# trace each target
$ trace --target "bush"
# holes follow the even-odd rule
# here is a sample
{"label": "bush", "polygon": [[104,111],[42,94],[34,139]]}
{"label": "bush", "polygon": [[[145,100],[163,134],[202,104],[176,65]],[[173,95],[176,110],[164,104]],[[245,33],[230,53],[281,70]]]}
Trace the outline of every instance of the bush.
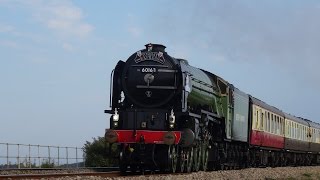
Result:
{"label": "bush", "polygon": [[109,151],[110,144],[105,142],[105,138],[103,137],[96,137],[98,138],[93,138],[93,142],[86,141],[86,143],[83,148],[84,149],[85,157],[85,163],[87,167],[107,167],[118,166],[118,163],[116,157],[115,159],[115,154],[117,154],[117,149],[116,144],[112,145],[111,148],[111,153],[108,153]]}
{"label": "bush", "polygon": [[54,168],[55,167],[54,163],[52,163],[47,159],[45,159],[42,163],[40,167],[43,168]]}

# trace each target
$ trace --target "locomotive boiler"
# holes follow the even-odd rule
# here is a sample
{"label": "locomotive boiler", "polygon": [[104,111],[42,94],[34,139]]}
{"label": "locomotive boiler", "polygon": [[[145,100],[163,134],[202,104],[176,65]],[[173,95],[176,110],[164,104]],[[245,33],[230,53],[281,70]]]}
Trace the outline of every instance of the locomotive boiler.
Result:
{"label": "locomotive boiler", "polygon": [[[276,159],[282,159],[290,162],[296,157],[287,152],[284,146],[285,130],[292,127],[285,127],[285,117],[281,111],[241,91],[220,77],[212,73],[189,65],[187,60],[172,57],[165,50],[165,46],[158,44],[147,44],[145,48],[134,53],[125,61],[119,61],[111,74],[110,99],[111,109],[104,112],[111,114],[110,121],[110,129],[106,130],[105,137],[107,142],[118,144],[118,154],[120,170],[122,173],[140,171],[147,169],[171,172],[188,172],[200,170],[234,168],[268,164],[281,165]],[[307,163],[318,162],[319,155],[314,151],[310,151]],[[268,123],[275,130],[268,132],[267,127]],[[319,145],[320,143],[320,129],[319,131]]]}

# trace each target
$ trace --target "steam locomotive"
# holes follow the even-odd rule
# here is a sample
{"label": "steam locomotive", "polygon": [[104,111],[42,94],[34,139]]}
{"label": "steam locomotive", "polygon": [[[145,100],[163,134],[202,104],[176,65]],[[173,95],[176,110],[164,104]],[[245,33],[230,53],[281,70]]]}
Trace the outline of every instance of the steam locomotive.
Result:
{"label": "steam locomotive", "polygon": [[142,172],[146,169],[159,170],[169,172],[189,172],[202,170],[229,169],[264,166],[311,165],[320,163],[320,124],[288,114],[256,98],[241,91],[222,78],[210,72],[189,65],[187,60],[175,58],[167,54],[163,45],[157,44],[147,44],[145,49],[140,50],[131,55],[126,62],[120,60],[111,74],[110,98],[111,110],[105,110],[105,113],[112,114],[110,121],[110,129],[106,129],[105,138],[107,142],[118,145],[118,155],[120,171],[124,174],[129,171],[134,172],[138,170]]}

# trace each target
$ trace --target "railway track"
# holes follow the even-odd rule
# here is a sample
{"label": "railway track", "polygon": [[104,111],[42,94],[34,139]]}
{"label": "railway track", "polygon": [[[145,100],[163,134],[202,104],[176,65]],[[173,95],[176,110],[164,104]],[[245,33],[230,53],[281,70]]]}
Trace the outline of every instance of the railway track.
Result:
{"label": "railway track", "polygon": [[[130,173],[126,176],[120,176],[119,171],[105,172],[56,172],[58,171],[50,172],[31,172],[28,174],[16,174],[0,175],[0,180],[5,179],[54,179],[56,178],[61,180],[63,179],[67,180],[76,179],[101,179],[105,178],[110,179],[117,179],[121,177],[127,179],[139,180],[144,179],[160,180],[167,179],[320,179],[320,166],[306,166],[302,167],[280,167],[272,168],[268,167],[264,168],[248,168],[237,170],[224,170],[205,172],[202,171],[193,173],[186,173],[164,174],[160,172],[156,172],[146,171],[144,175],[139,174],[141,173],[132,174]],[[31,173],[39,173],[37,174],[29,174]]]}
{"label": "railway track", "polygon": [[[120,177],[131,178],[142,175],[146,177],[153,176],[159,176],[168,175],[168,173],[163,173],[159,171],[154,171],[146,170],[142,172],[140,171],[134,172],[136,173],[129,172],[128,171],[126,175],[121,175],[121,174],[117,167],[113,168],[100,168],[84,169],[86,168],[80,169],[62,169],[58,168],[52,169],[18,169],[0,170],[0,180],[5,179],[40,179],[61,178],[84,177],[88,176],[93,177],[106,177],[110,178],[115,177]],[[173,175],[181,175],[184,173],[176,173],[174,174],[170,174]]]}
{"label": "railway track", "polygon": [[72,177],[83,176],[90,176],[109,177],[116,177],[120,176],[120,173],[117,171],[113,171],[111,172],[88,172],[70,173],[65,173],[67,172],[59,173],[40,174],[18,174],[4,175],[0,175],[0,179],[39,179],[46,178],[44,179],[53,178]]}

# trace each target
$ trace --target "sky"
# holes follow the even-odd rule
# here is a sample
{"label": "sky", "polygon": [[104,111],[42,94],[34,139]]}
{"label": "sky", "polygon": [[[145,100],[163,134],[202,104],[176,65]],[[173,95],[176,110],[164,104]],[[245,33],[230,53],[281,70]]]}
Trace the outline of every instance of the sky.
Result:
{"label": "sky", "polygon": [[92,137],[103,136],[105,129],[109,127],[109,115],[104,114],[104,110],[109,108],[110,73],[120,59],[125,61],[131,54],[141,49],[148,43],[158,43],[167,46],[166,51],[174,57],[187,59],[190,65],[207,70],[220,76],[241,90],[268,103],[288,113],[307,118],[320,123],[320,113],[318,103],[320,99],[320,59],[320,1],[289,0],[285,1],[271,0],[254,1],[246,0],[204,1],[189,0],[133,1],[41,0],[0,0],[0,142],[82,147],[86,141],[92,141]]}

